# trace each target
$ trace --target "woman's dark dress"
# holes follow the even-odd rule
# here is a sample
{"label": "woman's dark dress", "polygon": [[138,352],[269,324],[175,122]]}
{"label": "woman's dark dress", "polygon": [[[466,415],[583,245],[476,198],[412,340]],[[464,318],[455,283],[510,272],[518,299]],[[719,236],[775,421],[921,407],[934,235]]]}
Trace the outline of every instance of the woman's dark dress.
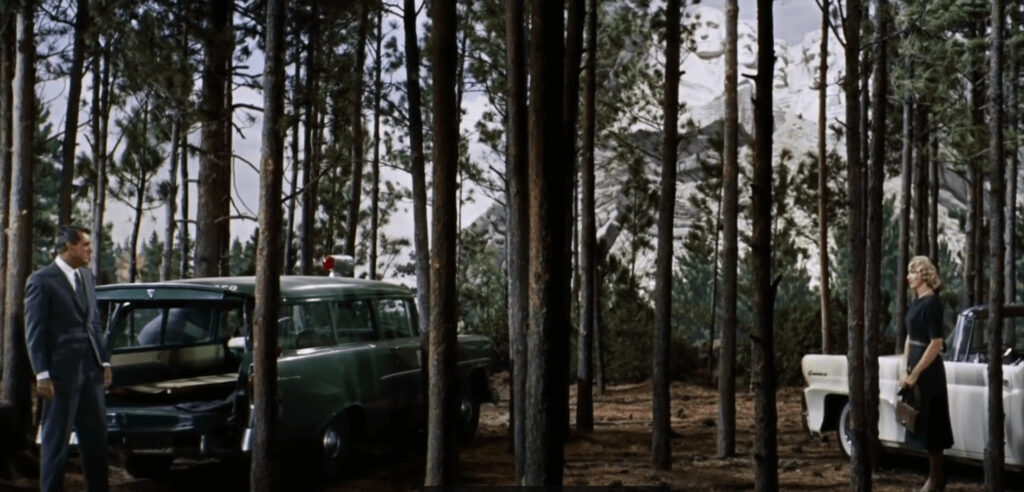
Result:
{"label": "woman's dark dress", "polygon": [[[938,450],[950,448],[953,443],[953,439],[950,420],[946,378],[941,353],[919,376],[914,392],[920,400],[915,406],[919,410],[914,433],[907,432],[906,443],[921,450]],[[906,317],[907,332],[910,340],[907,369],[908,373],[914,368],[923,355],[925,350],[931,339],[944,337],[942,318],[942,303],[935,294],[916,298],[909,308]]]}

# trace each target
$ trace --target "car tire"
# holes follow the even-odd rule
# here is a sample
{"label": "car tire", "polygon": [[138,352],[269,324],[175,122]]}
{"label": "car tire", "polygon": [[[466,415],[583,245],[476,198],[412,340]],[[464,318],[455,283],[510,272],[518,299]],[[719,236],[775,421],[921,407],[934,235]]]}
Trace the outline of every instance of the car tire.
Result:
{"label": "car tire", "polygon": [[351,435],[347,419],[342,415],[332,421],[323,432],[320,443],[320,455],[322,459],[322,475],[329,480],[333,480],[343,475],[352,445]]}
{"label": "car tire", "polygon": [[169,470],[174,460],[174,456],[156,455],[139,455],[129,454],[124,457],[124,467],[127,472],[134,477],[139,478],[155,478],[165,476]]}
{"label": "car tire", "polygon": [[840,450],[846,457],[850,457],[852,452],[852,440],[853,438],[850,419],[850,415],[852,407],[848,401],[844,406],[839,418],[839,421],[836,430],[837,440],[839,444]]}
{"label": "car tire", "polygon": [[474,395],[465,393],[459,396],[458,406],[459,404],[458,439],[460,444],[470,444],[474,442],[477,436],[479,424],[480,412],[480,402]]}

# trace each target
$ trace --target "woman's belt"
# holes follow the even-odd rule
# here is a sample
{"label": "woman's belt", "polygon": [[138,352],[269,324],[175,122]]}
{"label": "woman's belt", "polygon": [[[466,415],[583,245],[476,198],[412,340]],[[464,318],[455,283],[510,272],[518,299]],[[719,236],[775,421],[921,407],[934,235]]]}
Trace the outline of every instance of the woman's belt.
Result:
{"label": "woman's belt", "polygon": [[929,343],[913,340],[908,338],[908,343],[912,345],[925,347],[929,345]]}

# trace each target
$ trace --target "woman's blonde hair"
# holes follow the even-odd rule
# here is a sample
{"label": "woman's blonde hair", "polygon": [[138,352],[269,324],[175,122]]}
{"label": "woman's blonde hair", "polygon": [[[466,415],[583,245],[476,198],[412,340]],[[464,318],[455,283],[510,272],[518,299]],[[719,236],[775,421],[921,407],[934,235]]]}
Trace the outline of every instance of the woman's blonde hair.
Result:
{"label": "woman's blonde hair", "polygon": [[936,267],[927,256],[915,256],[910,261],[908,265],[908,272],[914,272],[918,274],[925,283],[935,291],[937,291],[942,287],[943,283]]}

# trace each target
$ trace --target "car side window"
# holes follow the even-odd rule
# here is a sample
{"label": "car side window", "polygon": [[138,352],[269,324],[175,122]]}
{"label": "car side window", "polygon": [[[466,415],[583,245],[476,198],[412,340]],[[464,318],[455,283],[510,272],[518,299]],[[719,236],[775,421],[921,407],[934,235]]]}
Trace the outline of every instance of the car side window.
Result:
{"label": "car side window", "polygon": [[333,331],[329,303],[321,302],[308,303],[283,306],[282,316],[279,320],[279,329],[281,345],[283,350],[309,348],[323,346],[332,346],[336,343]]}
{"label": "car side window", "polygon": [[408,303],[405,299],[382,299],[375,302],[377,320],[382,339],[403,338],[416,336]]}
{"label": "car side window", "polygon": [[375,339],[375,335],[371,321],[369,306],[367,301],[343,301],[335,303],[335,325],[339,343],[346,343],[362,341],[370,341]]}

